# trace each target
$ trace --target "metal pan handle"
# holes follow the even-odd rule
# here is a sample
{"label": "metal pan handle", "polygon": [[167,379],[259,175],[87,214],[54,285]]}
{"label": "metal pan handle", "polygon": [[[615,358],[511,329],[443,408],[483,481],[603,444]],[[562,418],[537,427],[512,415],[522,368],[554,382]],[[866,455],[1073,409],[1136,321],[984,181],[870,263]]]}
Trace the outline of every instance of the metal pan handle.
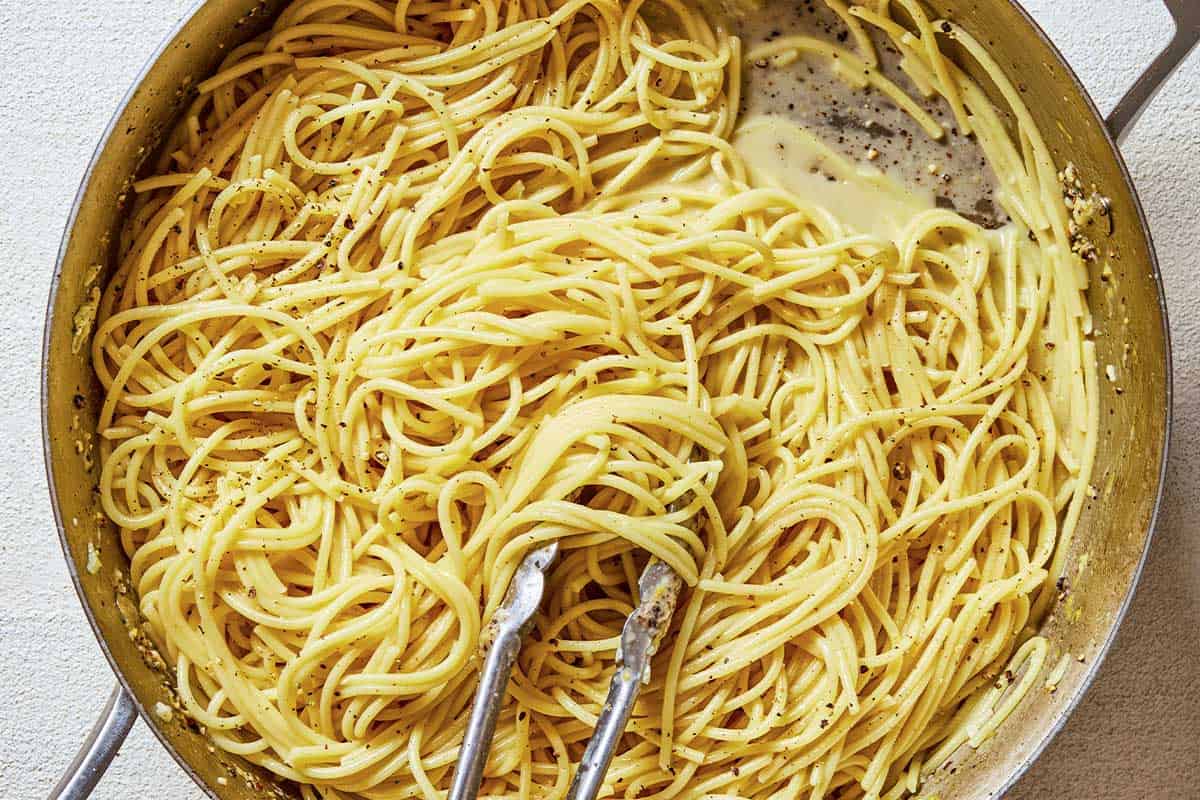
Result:
{"label": "metal pan handle", "polygon": [[135,701],[118,682],[110,696],[102,714],[56,787],[50,792],[49,800],[86,800],[113,759],[136,719],[137,714]]}
{"label": "metal pan handle", "polygon": [[1107,125],[1118,144],[1122,143],[1147,106],[1200,40],[1200,3],[1195,0],[1163,0],[1174,20],[1176,29],[1170,43],[1145,69],[1107,117]]}

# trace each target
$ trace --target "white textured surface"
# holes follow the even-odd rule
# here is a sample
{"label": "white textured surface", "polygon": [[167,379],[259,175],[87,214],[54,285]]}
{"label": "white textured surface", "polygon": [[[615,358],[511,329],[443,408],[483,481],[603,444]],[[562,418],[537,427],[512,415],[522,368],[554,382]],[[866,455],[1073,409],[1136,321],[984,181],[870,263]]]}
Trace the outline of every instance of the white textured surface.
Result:
{"label": "white textured surface", "polygon": [[[79,609],[60,555],[43,478],[37,405],[42,315],[58,240],[80,176],[109,115],[146,58],[190,3],[185,0],[42,0],[0,0],[0,157],[0,371],[7,383],[0,395],[5,447],[0,448],[0,744],[0,797],[44,797],[90,725],[113,681]],[[1140,594],[1100,677],[1068,726],[1010,799],[1087,798],[1091,800],[1150,800],[1197,797],[1200,782],[1200,543],[1190,523],[1200,515],[1200,399],[1193,390],[1200,378],[1200,290],[1194,255],[1200,251],[1200,52],[1167,88],[1124,148],[1152,224],[1165,276],[1175,344],[1176,430],[1167,507]],[[1102,108],[1110,108],[1124,86],[1165,40],[1170,23],[1158,0],[1027,0],[1027,6],[1060,46]],[[140,722],[94,796],[105,800],[153,796],[189,800],[202,796]]]}

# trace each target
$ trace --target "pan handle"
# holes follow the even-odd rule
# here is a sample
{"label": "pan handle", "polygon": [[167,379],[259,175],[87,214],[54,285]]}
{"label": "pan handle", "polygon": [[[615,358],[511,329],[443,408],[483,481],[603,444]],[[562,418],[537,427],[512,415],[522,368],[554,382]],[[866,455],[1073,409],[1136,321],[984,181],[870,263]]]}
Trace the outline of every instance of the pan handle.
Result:
{"label": "pan handle", "polygon": [[130,730],[137,716],[135,701],[118,682],[109,698],[103,712],[58,784],[50,793],[49,800],[86,800],[113,759]]}
{"label": "pan handle", "polygon": [[1200,3],[1195,0],[1163,0],[1174,20],[1176,29],[1170,43],[1147,67],[1117,104],[1106,120],[1108,127],[1118,144],[1122,143],[1143,112],[1168,79],[1200,41]]}

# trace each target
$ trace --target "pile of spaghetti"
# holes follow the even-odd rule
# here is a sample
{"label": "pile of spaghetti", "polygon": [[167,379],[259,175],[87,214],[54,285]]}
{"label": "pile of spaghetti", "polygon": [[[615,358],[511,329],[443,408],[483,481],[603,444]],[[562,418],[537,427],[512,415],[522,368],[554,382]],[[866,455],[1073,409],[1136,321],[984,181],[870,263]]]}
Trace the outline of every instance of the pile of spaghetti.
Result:
{"label": "pile of spaghetti", "polygon": [[[480,666],[481,630],[529,547],[556,538],[564,549],[510,687],[481,793],[494,797],[562,797],[601,706],[640,567],[651,553],[676,568],[689,586],[607,779],[612,797],[900,797],[959,747],[987,739],[1035,677],[1048,647],[1035,633],[1084,498],[1095,440],[1095,378],[1081,264],[1072,252],[1054,164],[1014,90],[968,34],[903,0],[905,27],[880,3],[838,9],[858,34],[871,27],[891,37],[915,83],[942,95],[996,169],[1011,226],[991,233],[945,208],[917,213],[895,240],[848,230],[811,198],[755,184],[731,145],[745,60],[793,58],[806,42],[782,37],[754,54],[682,0],[431,0],[298,0],[261,36],[233,50],[184,115],[151,175],[136,184],[119,266],[104,294],[92,356],[106,395],[101,417],[103,507],[120,530],[147,627],[173,673],[182,709],[223,748],[301,785],[305,797],[439,798],[448,786]],[[1003,116],[938,47],[955,38],[1010,100]],[[845,53],[881,81],[863,35]]]}

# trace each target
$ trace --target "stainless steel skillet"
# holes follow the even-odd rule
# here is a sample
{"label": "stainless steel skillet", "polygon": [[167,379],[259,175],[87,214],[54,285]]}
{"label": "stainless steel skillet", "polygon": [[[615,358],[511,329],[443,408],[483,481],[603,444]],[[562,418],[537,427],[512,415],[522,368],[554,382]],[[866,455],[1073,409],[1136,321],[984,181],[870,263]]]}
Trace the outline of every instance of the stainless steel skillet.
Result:
{"label": "stainless steel skillet", "polygon": [[[1071,613],[1054,613],[1042,630],[1057,647],[1076,656],[1054,692],[1032,692],[994,738],[975,751],[955,757],[955,772],[941,771],[925,790],[954,800],[981,800],[1002,795],[1022,774],[1060,728],[1092,680],[1120,624],[1141,571],[1161,498],[1171,415],[1170,346],[1158,267],[1144,214],[1117,146],[1152,96],[1200,38],[1200,4],[1192,0],[1165,0],[1178,28],[1168,48],[1148,66],[1106,121],[1102,118],[1062,56],[1014,0],[935,0],[927,3],[936,14],[954,19],[987,45],[1024,95],[1060,166],[1069,160],[1111,200],[1112,231],[1095,242],[1111,263],[1113,280],[1093,283],[1089,299],[1095,316],[1100,363],[1120,365],[1120,382],[1103,381],[1101,400],[1102,426],[1095,499],[1083,517],[1072,563],[1087,555],[1087,576],[1071,587]],[[84,348],[74,345],[77,311],[103,275],[113,259],[124,193],[148,153],[152,153],[195,83],[209,74],[227,50],[263,30],[284,3],[279,0],[210,0],[197,5],[151,61],[116,114],[84,178],[63,242],[50,294],[44,334],[42,411],[45,459],[58,528],[68,566],[87,615],[119,681],[102,717],[53,797],[83,798],[92,790],[139,712],[180,764],[211,797],[232,800],[270,795],[297,796],[295,790],[228,755],[214,753],[206,738],[179,717],[155,714],[156,704],[170,700],[165,675],[137,629],[136,606],[122,577],[127,566],[114,530],[102,519],[95,494],[97,468],[89,455],[100,395]],[[92,550],[101,567],[88,570]]]}

